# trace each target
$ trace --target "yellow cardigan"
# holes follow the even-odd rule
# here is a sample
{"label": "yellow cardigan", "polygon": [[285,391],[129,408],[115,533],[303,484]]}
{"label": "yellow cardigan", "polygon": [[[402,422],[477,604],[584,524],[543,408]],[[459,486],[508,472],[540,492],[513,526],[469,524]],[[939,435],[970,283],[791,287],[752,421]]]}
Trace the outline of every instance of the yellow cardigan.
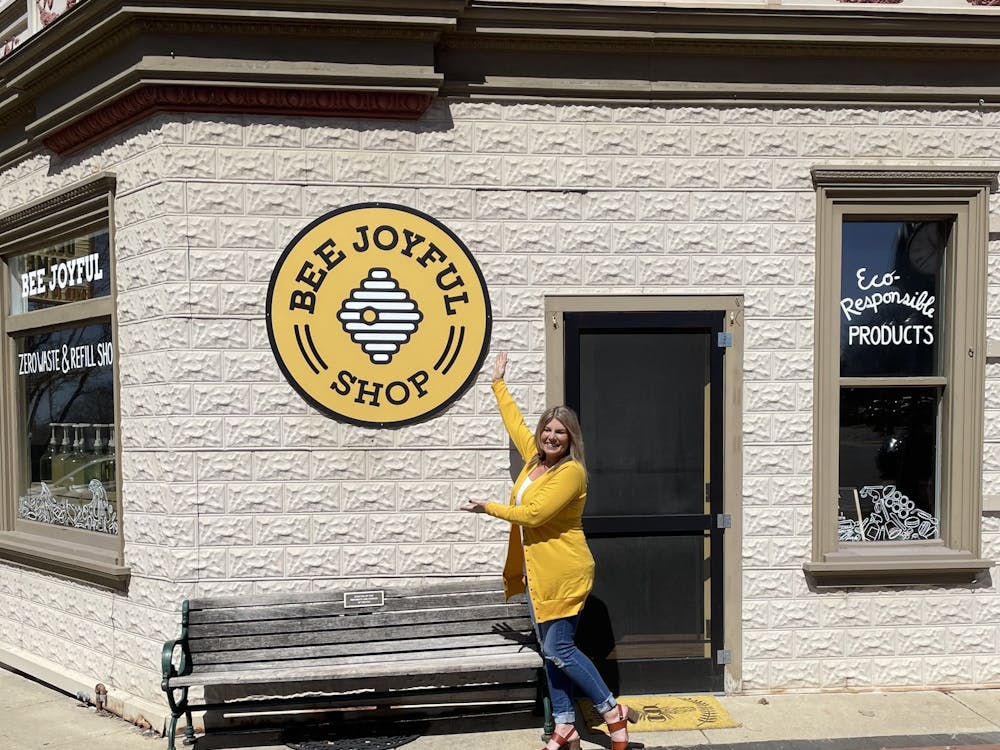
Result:
{"label": "yellow cardigan", "polygon": [[[525,575],[537,621],[542,622],[572,616],[580,612],[593,585],[594,562],[582,529],[582,515],[586,499],[586,472],[578,462],[567,460],[546,471],[526,489],[520,506],[515,504],[517,491],[529,473],[528,462],[539,453],[533,431],[529,430],[504,381],[493,381],[493,389],[506,430],[526,463],[515,482],[507,505],[492,502],[485,505],[485,513],[512,523],[503,575],[506,598],[525,591]],[[523,546],[519,531],[518,526],[523,528]]]}

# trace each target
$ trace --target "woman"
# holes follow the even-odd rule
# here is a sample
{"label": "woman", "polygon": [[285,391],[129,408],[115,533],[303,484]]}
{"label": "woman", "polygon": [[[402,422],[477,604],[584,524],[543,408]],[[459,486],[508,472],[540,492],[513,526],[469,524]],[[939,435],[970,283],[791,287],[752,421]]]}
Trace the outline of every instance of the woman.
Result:
{"label": "woman", "polygon": [[580,736],[574,725],[573,686],[585,694],[607,722],[614,750],[625,750],[628,743],[628,721],[637,722],[639,713],[634,709],[618,703],[590,659],[575,646],[574,637],[580,614],[593,583],[594,563],[582,530],[582,515],[586,498],[586,479],[582,434],[577,417],[571,409],[561,405],[544,412],[533,435],[503,381],[508,355],[500,352],[493,367],[492,386],[506,430],[526,463],[514,484],[508,505],[473,499],[461,509],[490,515],[512,523],[503,578],[506,597],[527,591],[529,607],[542,650],[556,727],[544,750],[556,750],[564,746],[579,750]]}

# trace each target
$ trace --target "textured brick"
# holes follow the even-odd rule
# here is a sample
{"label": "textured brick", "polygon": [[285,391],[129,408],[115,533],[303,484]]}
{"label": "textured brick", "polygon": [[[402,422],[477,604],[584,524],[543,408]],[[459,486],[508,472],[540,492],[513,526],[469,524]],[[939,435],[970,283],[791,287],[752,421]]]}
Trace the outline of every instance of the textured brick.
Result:
{"label": "textured brick", "polygon": [[218,116],[209,118],[199,115],[190,115],[184,127],[186,143],[193,145],[208,145],[241,146],[243,142],[243,129],[240,117],[224,117]]}
{"label": "textured brick", "polygon": [[864,659],[854,659],[848,660],[824,661],[820,663],[820,687],[842,690],[846,691],[859,688],[867,688],[872,686],[872,665],[870,660]]}
{"label": "textured brick", "polygon": [[[635,194],[631,192],[615,191],[602,191],[594,193],[587,193],[583,198],[583,218],[589,222],[626,221],[630,221],[637,218]],[[650,219],[657,219],[663,217],[643,217]]]}
{"label": "textured brick", "polygon": [[258,578],[279,577],[284,574],[284,559],[283,550],[279,548],[255,548],[234,548],[229,550],[229,556],[230,576],[234,578]]}
{"label": "textured brick", "polygon": [[794,635],[794,654],[798,659],[839,657],[844,655],[844,632],[833,630],[797,630]]}
{"label": "textured brick", "polygon": [[[400,511],[416,511],[449,510],[458,505],[460,499],[467,497],[457,498],[453,501],[450,483],[426,481],[424,482],[401,482],[397,483],[398,493],[398,506]],[[487,493],[482,497],[491,497],[494,493]],[[432,474],[428,476],[442,476],[440,475]]]}
{"label": "textured brick", "polygon": [[744,652],[747,659],[759,659],[763,658],[772,659],[791,658],[793,654],[791,635],[784,631],[761,631],[755,633],[753,639],[746,642]]}
{"label": "textured brick", "polygon": [[667,172],[667,181],[672,188],[716,188],[720,186],[720,167],[718,159],[668,159],[666,164]]}
{"label": "textured brick", "polygon": [[257,517],[254,522],[254,533],[256,545],[280,545],[292,547],[310,543],[310,523],[308,517],[291,515],[293,516],[279,516]]}
{"label": "textured brick", "polygon": [[[269,150],[220,149],[215,153],[218,164],[218,178],[230,180],[273,180],[275,175],[275,167],[274,152]],[[207,174],[202,176],[211,177],[216,175]]]}
{"label": "textured brick", "polygon": [[253,454],[254,478],[258,480],[304,480],[309,479],[309,466],[303,457],[294,453],[273,451],[268,452],[258,451]]}
{"label": "textured brick", "polygon": [[334,547],[321,547],[295,546],[285,550],[286,561],[285,559],[286,572],[287,576],[314,579],[318,577],[339,575],[341,571],[341,550]]}
{"label": "textured brick", "polygon": [[691,195],[692,211],[691,218],[698,222],[700,227],[706,224],[716,225],[722,222],[738,222],[744,220],[744,204],[754,196],[746,198],[741,195],[714,191],[712,192],[696,192]]}
{"label": "textured brick", "polygon": [[719,164],[718,169],[720,176],[720,186],[729,190],[768,189],[775,183],[773,159],[722,159]]}
{"label": "textured brick", "polygon": [[928,657],[923,660],[924,668],[924,678],[929,685],[941,686],[948,685],[971,685],[973,677],[973,661],[971,657],[950,657]]}
{"label": "textured brick", "polygon": [[660,224],[653,224],[644,223],[620,225],[614,228],[612,247],[616,253],[632,253],[655,254],[664,252],[666,248],[665,227]]}
{"label": "textured brick", "polygon": [[250,484],[240,483],[232,483],[228,485],[227,501],[226,506],[228,512],[232,514],[279,513],[282,508],[282,496],[281,485],[276,483],[255,483]]}
{"label": "textured brick", "polygon": [[475,142],[476,150],[481,152],[520,153],[527,153],[531,129],[526,125],[507,122],[487,122],[476,124],[475,129]]}
{"label": "textured brick", "polygon": [[277,180],[302,182],[319,181],[330,181],[333,177],[332,156],[331,152],[320,150],[309,150],[297,151],[278,151],[275,155],[275,172]]}
{"label": "textured brick", "polygon": [[692,143],[691,128],[684,126],[653,127],[649,126],[643,126],[638,129],[638,150],[640,154],[647,155],[676,156],[686,156],[692,153]]}
{"label": "textured brick", "polygon": [[672,185],[688,185],[687,181],[678,177],[690,173],[690,177],[694,174],[685,163],[671,163],[672,169],[668,170],[667,163],[661,159],[645,158],[623,158],[615,158],[615,186],[619,188],[659,188],[666,187],[668,183],[667,172],[670,171],[673,178]]}
{"label": "textured brick", "polygon": [[253,519],[248,516],[207,516],[199,519],[199,543],[204,546],[234,546],[241,545],[245,546],[253,544]]}
{"label": "textured brick", "polygon": [[342,574],[352,576],[390,575],[397,572],[396,559],[397,548],[393,546],[365,545],[367,546],[346,546],[341,549]]}
{"label": "textured brick", "polygon": [[636,217],[641,220],[682,221],[686,221],[693,217],[691,206],[692,202],[690,194],[680,191],[671,191],[669,192],[640,192],[637,198],[638,208]]}
{"label": "textured brick", "polygon": [[368,529],[369,533],[368,541],[375,543],[396,543],[419,542],[422,538],[422,526],[420,514],[388,514],[384,515],[374,514],[369,517]]}
{"label": "textured brick", "polygon": [[320,544],[363,544],[368,540],[367,527],[367,516],[358,514],[338,514],[336,515],[317,515],[312,519],[313,537],[313,542]]}
{"label": "textured brick", "polygon": [[247,214],[268,215],[300,215],[302,211],[302,191],[299,186],[283,184],[256,184],[247,186],[245,192]]}
{"label": "textured brick", "polygon": [[398,549],[398,558],[399,572],[406,574],[419,574],[446,573],[452,571],[451,552],[449,545],[441,545],[422,544],[418,545],[401,545]]}
{"label": "textured brick", "polygon": [[[594,188],[610,187],[621,179],[617,166],[611,158],[603,157],[576,157],[561,159],[558,164],[557,184],[567,189]],[[659,186],[660,180],[652,180]],[[632,175],[630,171],[626,176]]]}
{"label": "textured brick", "polygon": [[242,213],[244,205],[244,189],[242,185],[192,182],[186,185],[187,210],[196,214],[206,213],[211,214]]}
{"label": "textured brick", "polygon": [[558,162],[555,158],[532,156],[519,157],[515,156],[504,157],[503,164],[503,185],[514,187],[555,187],[558,183],[557,166]]}

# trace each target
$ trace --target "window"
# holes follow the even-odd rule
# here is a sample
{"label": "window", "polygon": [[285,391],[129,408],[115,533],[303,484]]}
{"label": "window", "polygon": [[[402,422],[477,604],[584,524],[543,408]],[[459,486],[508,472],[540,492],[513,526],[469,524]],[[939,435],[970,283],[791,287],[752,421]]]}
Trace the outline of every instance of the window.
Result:
{"label": "window", "polygon": [[997,189],[996,172],[917,170],[868,171],[815,169],[812,176],[818,191],[817,214],[814,411],[813,556],[804,568],[819,586],[968,581],[992,564],[979,558],[984,390],[988,196]]}
{"label": "window", "polygon": [[110,216],[114,179],[104,176],[0,218],[0,246],[5,282],[0,289],[2,308],[3,392],[3,430],[17,438],[5,442],[1,453],[3,485],[0,497],[0,558],[113,588],[122,588],[128,580],[128,569],[123,563],[117,441],[117,386]]}

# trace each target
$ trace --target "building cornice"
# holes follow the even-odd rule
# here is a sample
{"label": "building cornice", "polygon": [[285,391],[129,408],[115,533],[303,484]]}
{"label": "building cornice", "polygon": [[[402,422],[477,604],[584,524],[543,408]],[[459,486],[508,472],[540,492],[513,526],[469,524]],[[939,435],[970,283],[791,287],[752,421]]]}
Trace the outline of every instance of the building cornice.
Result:
{"label": "building cornice", "polygon": [[120,129],[157,112],[251,113],[273,115],[341,117],[365,117],[385,119],[416,119],[429,107],[433,97],[430,93],[378,91],[296,90],[211,86],[152,85],[140,88],[85,116],[44,139],[45,146],[57,153],[69,153],[99,140],[111,130]]}
{"label": "building cornice", "polygon": [[1000,68],[1000,11],[970,4],[964,11],[851,2],[811,9],[655,5],[624,0],[610,3],[596,0],[364,0],[245,0],[238,8],[221,0],[81,0],[0,60],[0,166],[43,147],[65,154],[158,111],[187,111],[417,119],[435,95],[613,103],[692,102],[839,104],[1000,107],[1000,84],[992,72]]}

